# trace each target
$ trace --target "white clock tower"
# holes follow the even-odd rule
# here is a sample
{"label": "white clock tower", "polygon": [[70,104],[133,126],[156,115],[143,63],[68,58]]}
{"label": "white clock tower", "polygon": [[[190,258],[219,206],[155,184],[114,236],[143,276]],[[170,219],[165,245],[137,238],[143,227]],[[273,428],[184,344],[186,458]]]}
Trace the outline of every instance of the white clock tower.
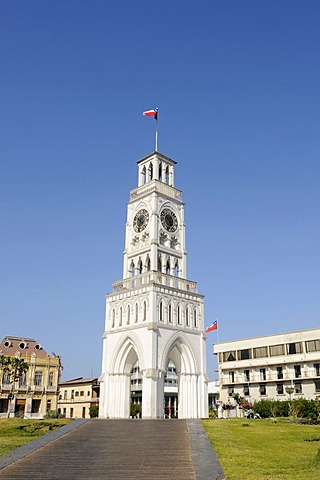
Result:
{"label": "white clock tower", "polygon": [[112,293],[106,296],[106,314],[103,346],[102,373],[100,377],[100,418],[129,418],[131,395],[131,373],[134,365],[138,363],[142,378],[142,418],[164,418],[164,378],[170,361],[174,364],[178,375],[178,418],[203,418],[208,416],[208,405],[206,363],[206,337],[204,331],[204,297],[197,292],[197,283],[187,279],[184,213],[181,191],[174,187],[174,175],[175,161],[158,152],[154,152],[138,161],[138,187],[131,191],[127,212],[126,234],[123,267],[123,279],[114,283]]}

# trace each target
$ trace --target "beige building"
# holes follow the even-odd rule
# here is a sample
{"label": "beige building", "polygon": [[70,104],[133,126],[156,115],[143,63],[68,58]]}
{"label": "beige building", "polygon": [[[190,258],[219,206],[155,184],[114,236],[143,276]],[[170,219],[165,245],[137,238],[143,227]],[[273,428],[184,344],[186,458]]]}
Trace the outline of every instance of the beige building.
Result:
{"label": "beige building", "polygon": [[298,398],[314,399],[320,395],[320,329],[307,330],[220,343],[214,345],[214,354],[218,355],[218,361],[220,400],[223,404],[234,403],[234,394],[238,394],[252,402],[267,398],[279,400]]}
{"label": "beige building", "polygon": [[18,381],[12,383],[10,377],[0,370],[0,417],[14,416],[18,416],[26,418],[43,418],[47,411],[52,410],[57,410],[58,406],[58,386],[59,376],[61,369],[61,361],[60,357],[54,354],[50,355],[45,351],[39,342],[34,339],[7,336],[0,342],[0,355],[22,358],[29,366],[28,371],[22,375]]}
{"label": "beige building", "polygon": [[100,389],[97,378],[86,378],[81,377],[59,383],[59,395],[58,408],[60,413],[67,418],[89,418],[89,408],[93,406],[99,406],[99,389]]}

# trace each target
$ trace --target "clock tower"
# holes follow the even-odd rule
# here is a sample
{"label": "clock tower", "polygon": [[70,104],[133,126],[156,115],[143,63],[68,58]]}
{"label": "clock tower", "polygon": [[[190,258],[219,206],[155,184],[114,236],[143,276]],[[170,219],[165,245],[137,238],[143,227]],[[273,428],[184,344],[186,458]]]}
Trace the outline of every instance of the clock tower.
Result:
{"label": "clock tower", "polygon": [[106,314],[103,346],[102,373],[100,377],[100,418],[129,418],[131,397],[131,377],[134,365],[139,365],[142,387],[142,418],[164,418],[164,382],[169,362],[174,364],[178,377],[178,418],[203,418],[208,416],[208,405],[206,363],[206,349],[204,327],[204,297],[197,292],[197,283],[187,279],[184,210],[181,191],[174,187],[174,175],[175,161],[159,152],[154,152],[138,161],[138,187],[131,191],[128,203],[123,268],[123,279],[114,283],[112,293],[106,296]]}

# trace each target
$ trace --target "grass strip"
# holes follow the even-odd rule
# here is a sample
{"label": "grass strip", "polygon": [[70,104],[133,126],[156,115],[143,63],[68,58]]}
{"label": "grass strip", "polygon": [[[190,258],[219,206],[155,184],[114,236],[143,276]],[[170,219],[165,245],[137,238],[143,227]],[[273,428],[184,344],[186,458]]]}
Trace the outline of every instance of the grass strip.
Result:
{"label": "grass strip", "polygon": [[271,419],[262,420],[232,419],[218,419],[213,420],[203,420],[203,425],[223,467],[227,480],[308,480],[320,478],[320,446],[317,440],[320,436],[320,427],[316,425],[302,425],[281,419],[277,420]]}

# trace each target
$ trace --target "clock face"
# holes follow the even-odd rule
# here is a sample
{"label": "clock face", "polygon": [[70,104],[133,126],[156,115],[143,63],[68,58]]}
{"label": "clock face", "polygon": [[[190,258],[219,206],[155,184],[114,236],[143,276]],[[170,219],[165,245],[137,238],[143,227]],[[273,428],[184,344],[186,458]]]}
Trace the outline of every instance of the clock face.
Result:
{"label": "clock face", "polygon": [[142,209],[138,211],[134,218],[133,223],[133,227],[135,231],[139,233],[143,231],[146,227],[148,223],[149,219],[149,214],[147,210],[143,209]]}
{"label": "clock face", "polygon": [[164,209],[163,209],[160,215],[160,218],[162,225],[167,231],[172,233],[176,231],[178,227],[178,222],[177,218],[175,214],[171,209],[166,208]]}

